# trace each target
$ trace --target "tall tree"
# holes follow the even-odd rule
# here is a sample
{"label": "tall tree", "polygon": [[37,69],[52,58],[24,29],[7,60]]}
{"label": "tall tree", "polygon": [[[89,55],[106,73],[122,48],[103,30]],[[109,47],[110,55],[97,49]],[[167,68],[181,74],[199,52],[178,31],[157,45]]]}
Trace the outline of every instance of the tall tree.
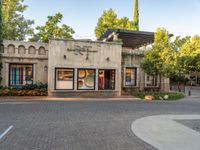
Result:
{"label": "tall tree", "polygon": [[117,21],[116,23],[117,18],[117,14],[112,10],[114,9],[110,9],[108,10],[103,12],[102,16],[98,19],[97,25],[95,29],[95,31],[96,37],[100,37],[107,29],[112,28],[110,29],[115,29],[117,26]]}
{"label": "tall tree", "polygon": [[[170,37],[168,31],[163,28],[158,28],[156,33],[155,34],[155,38],[154,43],[151,49],[146,52],[145,55],[143,63],[142,62],[141,66],[147,74],[152,75],[163,75],[169,77],[175,73],[176,73],[176,63],[175,63],[177,55],[175,50],[172,47],[172,45],[170,41]],[[173,46],[174,48],[174,45]]]}
{"label": "tall tree", "polygon": [[139,13],[138,0],[134,0],[134,19],[133,17],[134,26],[135,30],[139,31]]}
{"label": "tall tree", "polygon": [[3,29],[2,14],[2,0],[0,0],[0,82],[2,79],[2,71],[1,73],[2,69],[2,59],[1,56],[2,58],[1,54],[2,56],[3,45],[2,47],[3,43]]}
{"label": "tall tree", "polygon": [[32,35],[33,33],[33,28],[31,27],[34,22],[35,21],[29,20],[24,18],[23,13],[27,8],[27,6],[25,5],[23,5],[24,0],[2,0],[2,6],[3,30],[3,37],[4,39],[15,40],[25,40],[27,36]]}
{"label": "tall tree", "polygon": [[183,72],[189,73],[190,72],[200,72],[200,36],[194,36],[194,37],[187,40],[188,41],[184,43],[179,52],[179,55],[177,61],[179,68],[181,68]]}
{"label": "tall tree", "polygon": [[64,38],[64,39],[68,38],[72,38],[72,35],[75,33],[73,29],[67,25],[65,24],[60,24],[63,17],[64,16],[60,13],[56,13],[55,16],[49,16],[47,17],[48,19],[45,24],[44,26],[37,26],[36,29],[38,31],[34,36],[34,37],[29,40],[32,41],[37,41],[48,42],[50,38]]}
{"label": "tall tree", "polygon": [[97,38],[99,38],[103,33],[109,29],[121,29],[134,30],[136,29],[134,25],[134,22],[133,21],[128,19],[127,17],[119,18],[118,18],[116,13],[115,13],[113,9],[109,9],[109,10],[103,12],[102,16],[99,18],[95,29],[95,33]]}
{"label": "tall tree", "polygon": [[131,30],[135,30],[134,26],[134,22],[129,20],[127,17],[122,17],[124,18],[119,18],[117,19],[117,23],[116,28],[121,29]]}

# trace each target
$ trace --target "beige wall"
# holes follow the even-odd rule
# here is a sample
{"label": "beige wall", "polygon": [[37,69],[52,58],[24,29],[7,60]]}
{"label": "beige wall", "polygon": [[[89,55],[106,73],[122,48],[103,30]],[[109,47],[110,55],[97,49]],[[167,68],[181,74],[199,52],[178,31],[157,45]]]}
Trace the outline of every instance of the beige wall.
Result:
{"label": "beige wall", "polygon": [[34,83],[40,83],[38,82],[47,83],[47,70],[44,69],[45,66],[48,66],[48,44],[32,42],[27,42],[13,41],[5,40],[3,43],[4,48],[4,52],[2,54],[2,62],[3,66],[2,73],[3,81],[2,79],[1,85],[6,86],[8,86],[9,78],[9,64],[33,64],[34,68],[33,70],[34,76]]}
{"label": "beige wall", "polygon": [[[143,90],[144,88],[144,73],[140,66],[140,62],[141,63],[143,58],[144,52],[140,50],[135,50],[128,48],[123,48],[122,51],[122,62],[123,74],[122,72],[124,79],[123,77],[122,86],[124,88],[133,88],[137,90]],[[128,68],[130,67],[137,68],[137,75],[136,86],[132,86],[132,87],[125,86],[125,74],[127,66]]]}
{"label": "beige wall", "polygon": [[[123,48],[122,51],[122,66],[123,70],[122,75],[124,77],[122,81],[122,86],[125,90],[129,89],[142,90],[157,90],[165,92],[169,92],[170,91],[169,80],[168,78],[160,77],[158,75],[157,86],[147,87],[146,84],[146,75],[142,68],[141,69],[140,65],[144,57],[144,55],[145,51],[141,49],[135,49],[127,48]],[[137,85],[135,86],[130,86],[132,87],[125,86],[125,72],[127,67],[132,67],[137,68]]]}
{"label": "beige wall", "polygon": [[[49,94],[51,96],[65,95],[68,96],[75,91],[82,96],[82,95],[91,96],[92,94],[96,96],[101,95],[107,93],[106,97],[110,94],[119,95],[121,94],[121,55],[122,49],[121,44],[112,43],[98,42],[75,40],[51,40],[49,43],[49,65],[48,63],[49,68],[48,72]],[[55,68],[75,68],[75,76],[74,85],[75,89],[73,91],[55,90]],[[77,68],[85,68],[96,69],[96,87],[95,91],[91,90],[92,91],[77,90]],[[103,92],[105,91],[98,91],[98,78],[97,73],[98,69],[115,69],[116,71],[115,87],[115,91]],[[91,51],[97,51],[95,52],[89,52],[88,55],[88,60],[87,57],[87,52],[81,52],[82,54],[78,52],[67,50],[70,49],[76,49],[77,45],[78,46],[82,48],[85,46],[89,46]]]}
{"label": "beige wall", "polygon": [[[9,78],[8,79],[9,71],[9,64],[13,63],[20,64],[33,64],[34,68],[34,83],[42,82],[43,84],[48,82],[49,88],[49,96],[74,96],[74,93],[78,93],[79,96],[85,95],[88,96],[95,96],[99,95],[106,96],[121,95],[121,88],[126,88],[124,84],[125,78],[125,67],[137,67],[137,84],[134,88],[137,90],[144,90],[145,86],[145,72],[141,69],[140,64],[143,58],[144,54],[144,50],[135,50],[128,48],[122,48],[121,44],[117,43],[99,42],[88,41],[82,40],[50,40],[50,42],[46,44],[38,42],[27,42],[11,41],[5,40],[3,43],[4,47],[4,51],[2,54],[2,58],[3,66],[2,73],[3,79],[0,85],[8,86]],[[55,68],[75,68],[75,73],[74,84],[75,90],[69,91],[55,90]],[[85,68],[96,69],[96,90],[86,91],[81,91],[77,90],[77,68]],[[115,91],[98,91],[98,69],[116,69]],[[169,79],[161,77],[160,79],[159,88],[162,91],[169,91]],[[67,50],[70,49],[77,49],[76,46],[83,48],[85,46],[90,47],[89,50],[94,52],[86,52],[72,51]],[[44,68],[48,66],[48,71]]]}

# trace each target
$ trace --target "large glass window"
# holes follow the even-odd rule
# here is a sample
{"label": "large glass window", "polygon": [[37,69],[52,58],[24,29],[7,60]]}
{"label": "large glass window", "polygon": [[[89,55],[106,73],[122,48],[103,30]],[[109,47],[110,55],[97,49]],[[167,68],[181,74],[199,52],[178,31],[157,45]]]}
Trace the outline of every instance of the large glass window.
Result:
{"label": "large glass window", "polygon": [[59,90],[73,90],[74,88],[74,69],[56,69],[56,89]]}
{"label": "large glass window", "polygon": [[9,85],[12,86],[20,86],[29,84],[33,84],[33,65],[23,64],[10,64],[9,69]]}
{"label": "large glass window", "polygon": [[136,86],[137,84],[137,68],[126,68],[125,75],[125,86]]}
{"label": "large glass window", "polygon": [[78,90],[95,90],[95,69],[78,69]]}
{"label": "large glass window", "polygon": [[115,90],[115,70],[99,70],[98,79],[99,82],[98,86],[99,90]]}
{"label": "large glass window", "polygon": [[148,87],[157,87],[158,85],[158,76],[156,76],[146,75],[145,78],[145,86]]}

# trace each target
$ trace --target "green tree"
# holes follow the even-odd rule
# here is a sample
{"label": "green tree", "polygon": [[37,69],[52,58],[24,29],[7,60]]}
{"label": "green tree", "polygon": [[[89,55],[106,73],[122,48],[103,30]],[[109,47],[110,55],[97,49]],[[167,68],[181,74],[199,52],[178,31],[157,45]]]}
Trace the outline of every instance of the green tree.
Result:
{"label": "green tree", "polygon": [[106,11],[104,11],[102,15],[98,20],[95,30],[96,37],[98,38],[109,29],[120,29],[131,30],[135,30],[139,31],[139,15],[138,0],[135,0],[134,3],[134,15],[133,20],[129,20],[127,17],[119,18],[118,18],[116,13],[112,10],[114,9],[110,9]]}
{"label": "green tree", "polygon": [[200,72],[200,36],[195,36],[192,38],[188,38],[186,42],[184,43],[179,52],[178,58],[177,61],[179,68],[181,68],[182,71],[187,73],[192,72]]}
{"label": "green tree", "polygon": [[0,0],[0,83],[2,79],[2,71],[1,73],[2,69],[2,58],[1,58],[3,46],[2,47],[3,41],[3,28],[2,15],[2,1]]}
{"label": "green tree", "polygon": [[134,26],[134,22],[129,20],[127,17],[122,17],[124,18],[119,18],[115,21],[117,21],[116,25],[117,23],[116,28],[121,29],[131,30],[135,30]]}
{"label": "green tree", "polygon": [[23,5],[24,0],[2,0],[2,9],[3,27],[3,37],[4,39],[13,40],[25,40],[27,36],[31,36],[33,34],[33,30],[32,26],[34,23],[34,21],[30,20],[24,18],[23,13],[27,8],[27,6],[25,5]]}
{"label": "green tree", "polygon": [[104,11],[102,16],[98,19],[97,26],[96,25],[95,31],[96,37],[100,37],[106,30],[110,28],[111,29],[116,29],[117,27],[117,14],[111,9],[107,10],[109,11]]}
{"label": "green tree", "polygon": [[152,48],[145,53],[144,61],[142,62],[141,66],[147,74],[152,75],[165,75],[163,76],[169,77],[174,74],[175,74],[177,70],[176,63],[177,52],[174,49],[175,45],[171,44],[174,43],[170,41],[170,37],[168,32],[166,29],[162,28],[158,28],[156,33],[155,34],[155,38],[154,43],[152,46]]}
{"label": "green tree", "polygon": [[113,9],[109,9],[109,10],[103,12],[102,16],[99,18],[95,29],[95,33],[97,38],[98,38],[109,29],[120,29],[133,30],[137,30],[137,26],[136,28],[135,25],[134,21],[130,20],[126,17],[120,18],[118,18],[116,13],[115,13]]}
{"label": "green tree", "polygon": [[72,35],[75,33],[73,29],[67,25],[65,24],[60,25],[61,21],[63,17],[64,16],[60,13],[56,13],[55,16],[48,16],[48,20],[46,22],[44,26],[38,26],[36,27],[37,33],[29,40],[32,41],[37,41],[48,42],[50,38],[64,38],[64,39],[68,38],[72,38]]}
{"label": "green tree", "polygon": [[139,31],[139,11],[138,4],[138,0],[134,0],[134,18],[133,19],[135,30]]}

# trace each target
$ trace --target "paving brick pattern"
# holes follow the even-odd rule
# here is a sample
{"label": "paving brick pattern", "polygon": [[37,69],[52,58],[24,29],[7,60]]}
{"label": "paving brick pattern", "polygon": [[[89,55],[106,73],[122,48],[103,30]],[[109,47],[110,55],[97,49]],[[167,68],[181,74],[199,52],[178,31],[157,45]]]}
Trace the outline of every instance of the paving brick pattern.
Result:
{"label": "paving brick pattern", "polygon": [[145,116],[163,114],[200,114],[200,102],[198,101],[191,102],[187,101],[167,102],[155,102],[133,101],[107,101],[96,102],[89,101],[69,102],[47,102],[38,101],[32,103],[10,104],[0,104],[0,133],[6,127],[13,125],[14,127],[4,138],[0,140],[0,150],[155,150],[155,148],[136,137],[131,130],[131,125],[132,121]]}
{"label": "paving brick pattern", "polygon": [[176,121],[196,131],[200,132],[200,120],[178,120]]}

